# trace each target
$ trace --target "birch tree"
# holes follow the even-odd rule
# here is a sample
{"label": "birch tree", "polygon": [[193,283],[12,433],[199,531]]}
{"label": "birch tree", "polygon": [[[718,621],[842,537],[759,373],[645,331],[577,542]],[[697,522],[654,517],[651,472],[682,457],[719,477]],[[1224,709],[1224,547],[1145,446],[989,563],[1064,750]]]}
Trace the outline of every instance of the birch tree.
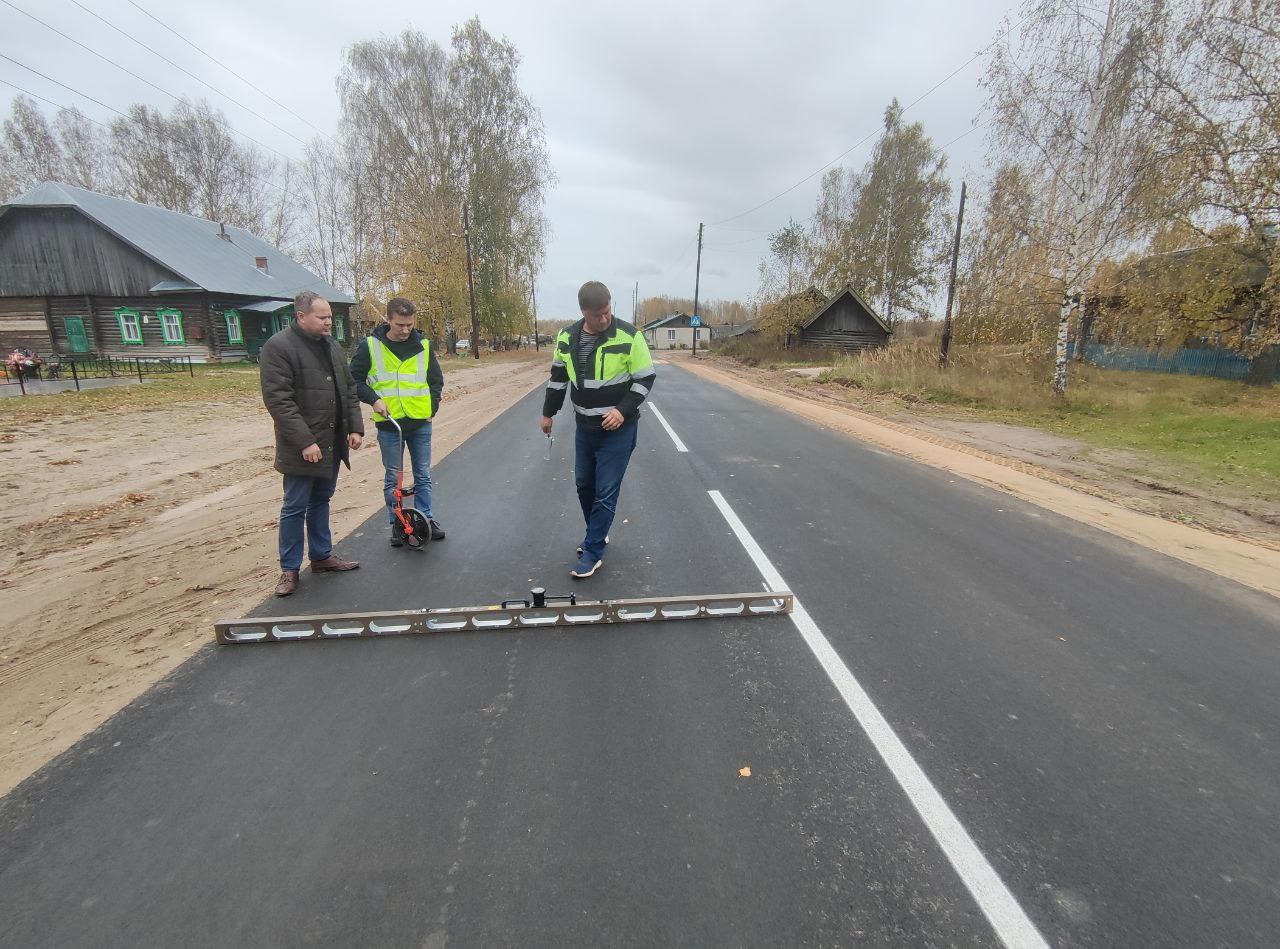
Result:
{"label": "birch tree", "polygon": [[540,113],[518,84],[519,53],[509,41],[493,38],[474,18],[454,31],[449,50],[415,30],[394,37],[361,42],[349,48],[339,83],[344,133],[370,169],[370,210],[376,220],[377,272],[393,283],[418,273],[424,292],[436,294],[434,306],[446,314],[453,309],[452,293],[459,281],[451,268],[461,267],[461,214],[464,203],[469,206],[477,302],[480,321],[490,336],[505,336],[508,326],[528,323],[525,287],[529,273],[540,269],[548,230],[542,205],[552,180]]}
{"label": "birch tree", "polygon": [[945,175],[946,158],[933,144],[920,123],[904,124],[900,105],[894,100],[885,110],[884,131],[862,173],[834,170],[825,174],[812,227],[814,280],[831,293],[847,282],[881,304],[882,315],[891,326],[901,313],[926,318],[930,315],[930,297],[937,289],[949,248],[950,228],[949,206],[951,187]]}
{"label": "birch tree", "polygon": [[769,235],[770,258],[760,264],[760,287],[758,291],[758,304],[761,315],[761,327],[771,334],[785,338],[789,347],[792,334],[796,333],[813,308],[808,305],[807,297],[798,292],[798,267],[802,260],[805,248],[805,235],[802,227],[792,219],[787,225]]}
{"label": "birch tree", "polygon": [[[1147,229],[1145,196],[1159,170],[1153,147],[1152,124],[1144,106],[1140,66],[1144,50],[1166,34],[1168,17],[1160,0],[1108,0],[1101,10],[1081,0],[1026,0],[1017,29],[1009,29],[993,48],[985,80],[999,149],[1028,167],[1043,169],[1034,189],[1045,227],[1038,237],[1060,288],[1052,386],[1056,395],[1066,394],[1068,342],[1072,319],[1085,312],[1085,294],[1103,262],[1118,255],[1124,246]],[[1079,350],[1084,348],[1088,326],[1076,335]]]}
{"label": "birch tree", "polygon": [[[1280,4],[1258,0],[1170,0],[1178,25],[1164,44],[1146,49],[1141,64],[1153,88],[1148,102],[1166,169],[1155,198],[1157,209],[1168,221],[1161,249],[1168,251],[1170,242],[1197,253],[1181,255],[1186,273],[1174,274],[1169,266],[1159,268],[1165,275],[1147,297],[1181,301],[1170,308],[1170,315],[1185,317],[1188,330],[1234,333],[1253,360],[1248,381],[1269,385],[1280,362],[1280,224]],[[1246,301],[1237,292],[1242,282],[1257,289]],[[1214,297],[1225,301],[1217,311],[1205,306]]]}
{"label": "birch tree", "polygon": [[12,103],[10,116],[4,121],[2,138],[0,138],[0,184],[3,188],[5,199],[15,197],[42,181],[57,181],[62,177],[63,163],[62,151],[53,128],[34,101],[24,96],[16,96]]}

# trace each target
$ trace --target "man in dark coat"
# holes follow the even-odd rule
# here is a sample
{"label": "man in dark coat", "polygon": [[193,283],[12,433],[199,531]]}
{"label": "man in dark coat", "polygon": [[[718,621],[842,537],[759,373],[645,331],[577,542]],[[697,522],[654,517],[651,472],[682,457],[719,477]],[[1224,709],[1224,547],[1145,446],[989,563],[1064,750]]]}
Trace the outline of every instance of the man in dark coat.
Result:
{"label": "man in dark coat", "polygon": [[330,304],[314,292],[306,291],[295,297],[295,322],[266,341],[259,356],[262,398],[275,423],[276,456],[274,468],[284,475],[284,499],[279,520],[279,549],[282,574],[274,590],[276,596],[288,596],[297,589],[304,545],[304,528],[313,573],[352,570],[360,564],[333,554],[328,505],[335,491],[340,461],[350,468],[349,451],[361,448],[364,426],[354,382],[341,349],[329,335],[333,321]]}

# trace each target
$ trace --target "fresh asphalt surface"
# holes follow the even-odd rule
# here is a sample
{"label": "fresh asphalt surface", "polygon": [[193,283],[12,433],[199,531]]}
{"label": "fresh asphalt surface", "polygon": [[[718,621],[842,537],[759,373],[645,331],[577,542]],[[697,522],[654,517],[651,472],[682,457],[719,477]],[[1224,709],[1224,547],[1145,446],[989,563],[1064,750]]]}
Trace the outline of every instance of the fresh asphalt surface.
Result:
{"label": "fresh asphalt surface", "polygon": [[[968,885],[968,869],[951,863],[789,618],[770,618],[209,648],[0,802],[0,946],[986,946],[1001,938]],[[582,528],[572,488],[572,420],[562,412],[551,464],[535,427],[541,395],[530,395],[436,467],[436,512],[450,536],[424,554],[389,549],[381,513],[338,549],[364,563],[356,573],[309,577],[292,600],[264,602],[262,614],[489,604],[536,586],[603,597],[762,590],[762,575],[707,492],[720,491],[1044,939],[1054,946],[1275,946],[1280,929],[1280,610],[1276,601],[1009,497],[889,455],[663,365],[653,401],[688,449],[684,454],[647,411],[601,573],[575,586],[567,575]]]}

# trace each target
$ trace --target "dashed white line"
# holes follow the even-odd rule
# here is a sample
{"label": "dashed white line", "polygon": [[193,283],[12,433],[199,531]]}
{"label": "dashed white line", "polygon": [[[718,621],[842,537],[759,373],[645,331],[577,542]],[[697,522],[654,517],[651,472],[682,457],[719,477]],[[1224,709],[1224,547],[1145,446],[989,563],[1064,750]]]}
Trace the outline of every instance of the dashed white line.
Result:
{"label": "dashed white line", "polygon": [[[1048,949],[1047,943],[918,764],[797,598],[790,618],[828,676],[992,926],[1000,941],[1011,949]],[[788,589],[786,583],[719,491],[713,490],[708,493],[767,582],[775,591]]]}
{"label": "dashed white line", "polygon": [[672,439],[678,452],[687,453],[688,449],[678,436],[658,409],[652,402],[646,402],[648,406],[665,429]]}

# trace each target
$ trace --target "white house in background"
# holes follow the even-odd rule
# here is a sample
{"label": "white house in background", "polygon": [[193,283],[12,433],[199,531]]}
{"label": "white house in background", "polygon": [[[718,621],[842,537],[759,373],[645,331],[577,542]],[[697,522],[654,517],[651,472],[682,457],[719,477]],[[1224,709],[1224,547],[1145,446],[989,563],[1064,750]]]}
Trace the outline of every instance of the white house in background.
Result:
{"label": "white house in background", "polygon": [[645,325],[642,330],[650,350],[675,349],[692,349],[696,333],[698,349],[709,348],[711,337],[710,329],[706,325],[695,329],[691,324],[692,317],[688,314],[682,313],[665,317]]}

